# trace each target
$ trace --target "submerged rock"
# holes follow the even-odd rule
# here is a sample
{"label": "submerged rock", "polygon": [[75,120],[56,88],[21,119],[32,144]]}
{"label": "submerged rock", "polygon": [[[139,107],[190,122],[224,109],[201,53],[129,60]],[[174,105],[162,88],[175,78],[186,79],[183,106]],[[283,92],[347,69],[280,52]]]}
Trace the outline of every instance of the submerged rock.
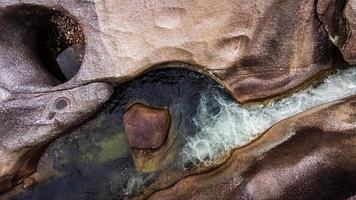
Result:
{"label": "submerged rock", "polygon": [[[197,128],[192,119],[196,114],[196,109],[199,105],[201,91],[208,89],[213,91],[218,90],[228,97],[223,88],[213,80],[197,72],[185,69],[176,68],[181,65],[170,65],[165,69],[159,69],[148,73],[138,78],[116,87],[113,95],[93,117],[79,127],[57,139],[47,148],[38,165],[37,170],[40,178],[37,184],[25,190],[22,186],[8,192],[0,198],[17,200],[40,199],[63,199],[74,198],[80,200],[93,199],[116,199],[131,198],[135,196],[145,196],[174,184],[183,177],[193,174],[198,170],[207,170],[203,167],[189,166],[183,166],[182,161],[181,150],[187,137],[197,132]],[[160,111],[169,112],[171,120],[169,132],[162,145],[157,149],[134,149],[129,147],[124,128],[124,115],[134,105],[141,105],[149,111],[155,112]],[[65,99],[59,99],[57,108],[65,107]],[[218,104],[214,103],[210,107],[218,110]]]}
{"label": "submerged rock", "polygon": [[134,149],[158,149],[164,142],[167,137],[169,131],[170,125],[170,114],[166,109],[154,108],[149,107],[142,104],[135,104],[129,108],[126,112],[124,116],[124,122],[125,132],[128,142],[129,146]]}

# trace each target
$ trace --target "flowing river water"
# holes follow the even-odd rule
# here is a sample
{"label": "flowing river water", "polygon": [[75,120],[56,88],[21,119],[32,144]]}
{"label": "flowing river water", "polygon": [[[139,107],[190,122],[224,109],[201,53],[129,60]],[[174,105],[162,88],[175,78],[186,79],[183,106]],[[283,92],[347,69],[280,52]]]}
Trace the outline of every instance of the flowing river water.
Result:
{"label": "flowing river water", "polygon": [[22,200],[33,199],[73,199],[77,200],[86,199],[122,199],[128,194],[134,193],[136,188],[141,185],[147,185],[155,178],[148,174],[143,174],[136,171],[133,159],[123,131],[123,114],[126,108],[134,103],[142,103],[157,107],[167,106],[172,116],[172,128],[177,136],[173,150],[175,160],[171,167],[176,170],[185,170],[185,163],[210,165],[220,155],[233,149],[249,143],[276,122],[319,105],[356,94],[356,67],[341,70],[329,76],[319,84],[305,89],[278,101],[271,102],[266,105],[258,105],[242,106],[234,101],[226,92],[223,87],[210,78],[199,73],[184,69],[171,67],[181,67],[185,64],[171,64],[169,68],[152,71],[117,87],[111,99],[86,123],[69,134],[61,137],[49,146],[42,158],[38,167],[38,171],[45,179],[41,183],[22,193],[16,195],[13,199]]}
{"label": "flowing river water", "polygon": [[[325,103],[334,101],[349,96],[356,94],[356,68],[355,67],[340,71],[326,78],[320,85],[312,86],[276,102],[272,101],[266,105],[259,105],[244,107],[229,98],[225,98],[223,94],[218,90],[204,90],[198,110],[197,114],[194,119],[195,125],[200,128],[197,134],[189,140],[184,150],[186,157],[194,162],[203,162],[207,164],[215,159],[222,153],[246,144],[258,136],[275,123],[283,119]],[[209,104],[219,104],[219,112],[213,114]]]}

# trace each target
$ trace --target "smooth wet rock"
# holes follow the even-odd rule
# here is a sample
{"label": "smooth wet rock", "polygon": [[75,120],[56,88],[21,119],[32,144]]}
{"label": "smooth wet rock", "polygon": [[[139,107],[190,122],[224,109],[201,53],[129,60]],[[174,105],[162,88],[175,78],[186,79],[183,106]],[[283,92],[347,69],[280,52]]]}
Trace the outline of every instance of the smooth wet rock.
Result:
{"label": "smooth wet rock", "polygon": [[170,127],[170,115],[168,110],[159,108],[153,108],[146,106],[142,104],[135,104],[126,111],[124,115],[124,124],[125,132],[130,147],[134,149],[158,149],[164,142],[167,137]]}
{"label": "smooth wet rock", "polygon": [[206,200],[213,199],[339,199],[344,199],[356,195],[356,122],[355,115],[356,95],[346,99],[318,107],[277,123],[260,138],[249,145],[235,150],[231,157],[225,164],[209,173],[187,177],[168,189],[154,193],[150,198],[162,200],[169,199],[202,199]]}

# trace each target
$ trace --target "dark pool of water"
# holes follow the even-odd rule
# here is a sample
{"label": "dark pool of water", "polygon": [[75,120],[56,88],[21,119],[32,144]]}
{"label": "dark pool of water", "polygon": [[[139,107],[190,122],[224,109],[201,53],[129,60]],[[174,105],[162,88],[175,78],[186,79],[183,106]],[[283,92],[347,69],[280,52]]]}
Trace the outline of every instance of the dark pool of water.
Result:
{"label": "dark pool of water", "polygon": [[[138,193],[132,185],[139,184],[150,185],[155,177],[150,174],[141,174],[136,171],[131,153],[128,147],[123,130],[123,114],[129,105],[138,102],[157,107],[167,106],[171,112],[174,132],[178,135],[174,145],[175,153],[175,159],[171,166],[177,170],[183,170],[179,150],[185,143],[187,137],[196,133],[198,128],[194,124],[192,119],[196,113],[202,91],[211,89],[224,90],[215,81],[199,73],[180,68],[166,68],[149,72],[138,78],[115,88],[115,92],[112,97],[94,117],[79,128],[55,141],[47,150],[44,155],[38,170],[41,175],[49,178],[25,192],[14,197],[15,200],[42,200],[46,199],[57,200],[123,199],[129,193]],[[184,67],[183,64],[171,64],[166,67]],[[210,109],[218,111],[219,105],[212,104]]]}

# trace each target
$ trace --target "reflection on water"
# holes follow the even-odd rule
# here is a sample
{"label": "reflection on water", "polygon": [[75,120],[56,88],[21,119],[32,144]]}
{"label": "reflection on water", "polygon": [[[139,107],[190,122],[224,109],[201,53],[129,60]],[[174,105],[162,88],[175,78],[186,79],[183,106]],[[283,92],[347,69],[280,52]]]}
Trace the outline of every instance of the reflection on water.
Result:
{"label": "reflection on water", "polygon": [[[172,116],[173,126],[171,132],[177,134],[174,146],[174,163],[168,167],[183,171],[180,154],[187,138],[193,136],[198,131],[192,119],[195,115],[200,101],[201,90],[217,90],[223,93],[223,88],[211,79],[198,73],[183,69],[169,68],[150,72],[141,77],[117,87],[110,101],[88,122],[71,133],[58,139],[47,150],[40,163],[39,170],[41,176],[49,176],[47,180],[14,198],[18,200],[37,199],[65,200],[112,199],[122,199],[127,194],[135,192],[135,188],[142,184],[149,185],[155,177],[150,174],[142,174],[135,171],[134,163],[123,132],[123,113],[129,105],[138,102],[157,107],[168,106]],[[211,105],[213,112],[219,112],[219,104]]]}

